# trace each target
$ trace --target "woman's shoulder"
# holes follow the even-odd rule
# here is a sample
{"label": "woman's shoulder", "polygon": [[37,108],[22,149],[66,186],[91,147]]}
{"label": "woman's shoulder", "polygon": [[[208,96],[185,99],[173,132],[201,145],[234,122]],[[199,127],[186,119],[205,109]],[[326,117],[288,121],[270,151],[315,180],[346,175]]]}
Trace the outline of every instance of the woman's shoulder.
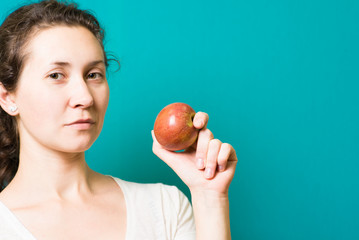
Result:
{"label": "woman's shoulder", "polygon": [[[152,239],[159,239],[166,235],[168,239],[174,239],[176,235],[180,239],[194,239],[195,233],[193,214],[191,205],[187,198],[178,188],[179,187],[160,183],[138,183],[124,180],[114,177],[113,178],[122,189],[126,202],[129,228],[135,227],[141,226],[142,231],[147,236],[155,235]],[[132,239],[144,239],[137,235]],[[133,228],[133,232],[138,232]],[[183,238],[180,237],[182,234]]]}
{"label": "woman's shoulder", "polygon": [[153,212],[164,212],[173,214],[172,218],[173,217],[180,215],[184,212],[192,213],[192,207],[188,199],[183,192],[179,190],[177,186],[168,185],[163,183],[139,183],[123,180],[119,178],[113,177],[122,190],[128,209],[136,209],[136,211],[145,210],[149,213],[149,208]]}
{"label": "woman's shoulder", "polygon": [[146,199],[155,199],[159,200],[159,198],[163,200],[172,201],[175,203],[187,199],[183,192],[179,190],[177,186],[160,183],[141,183],[128,181],[115,177],[111,176],[116,182],[122,190],[125,196],[129,197],[130,196],[135,197],[137,200],[141,197],[150,197]]}

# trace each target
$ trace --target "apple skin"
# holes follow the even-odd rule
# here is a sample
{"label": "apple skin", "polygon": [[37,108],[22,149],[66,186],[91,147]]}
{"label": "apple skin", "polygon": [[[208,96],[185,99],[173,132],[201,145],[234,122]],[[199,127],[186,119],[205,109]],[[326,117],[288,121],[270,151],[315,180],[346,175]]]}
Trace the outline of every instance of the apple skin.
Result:
{"label": "apple skin", "polygon": [[193,125],[193,118],[196,113],[191,106],[187,104],[177,102],[179,103],[173,103],[168,105],[161,110],[157,116],[154,126],[154,133],[157,140],[165,149],[172,151],[176,151],[185,149],[191,146],[197,139],[198,134],[198,130]]}

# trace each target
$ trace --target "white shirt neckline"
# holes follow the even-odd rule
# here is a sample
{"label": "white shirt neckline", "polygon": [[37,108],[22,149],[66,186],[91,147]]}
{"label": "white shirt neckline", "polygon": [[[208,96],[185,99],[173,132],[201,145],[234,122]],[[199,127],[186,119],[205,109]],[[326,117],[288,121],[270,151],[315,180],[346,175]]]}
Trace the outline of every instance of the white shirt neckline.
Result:
{"label": "white shirt neckline", "polygon": [[5,213],[7,219],[9,219],[9,221],[8,223],[12,225],[14,228],[18,230],[21,237],[25,237],[27,239],[36,240],[36,239],[32,234],[21,222],[13,213],[7,206],[0,201],[0,211],[4,213]]}
{"label": "white shirt neckline", "polygon": [[[33,234],[28,230],[16,216],[5,204],[0,201],[0,212],[4,212],[6,216],[5,217],[9,219],[8,223],[12,225],[16,229],[20,231],[19,233],[21,237],[23,237],[27,240],[37,240]],[[121,179],[114,177],[110,175],[106,175],[110,177],[115,181],[122,191],[124,196],[125,201],[126,215],[126,227],[125,240],[128,240],[129,238],[130,233],[129,232],[131,220],[131,216],[129,212],[130,207],[129,209],[128,205],[129,203],[128,197],[126,193],[125,187],[120,183]]]}

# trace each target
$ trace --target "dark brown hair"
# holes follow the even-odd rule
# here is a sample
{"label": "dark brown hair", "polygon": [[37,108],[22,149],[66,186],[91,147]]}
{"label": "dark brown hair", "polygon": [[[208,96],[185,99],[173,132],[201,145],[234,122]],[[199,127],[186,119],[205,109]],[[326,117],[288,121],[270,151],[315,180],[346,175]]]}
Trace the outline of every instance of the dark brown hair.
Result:
{"label": "dark brown hair", "polygon": [[[33,33],[42,29],[57,25],[76,26],[83,26],[93,33],[100,43],[104,52],[106,67],[109,63],[103,46],[104,32],[96,18],[88,11],[78,9],[77,4],[56,0],[47,0],[23,6],[19,8],[10,14],[4,21],[0,27],[0,82],[9,92],[15,91],[17,84],[24,62],[23,48]],[[13,178],[17,171],[19,163],[19,148],[20,142],[17,130],[17,125],[15,117],[9,116],[0,106],[0,191],[2,191]]]}

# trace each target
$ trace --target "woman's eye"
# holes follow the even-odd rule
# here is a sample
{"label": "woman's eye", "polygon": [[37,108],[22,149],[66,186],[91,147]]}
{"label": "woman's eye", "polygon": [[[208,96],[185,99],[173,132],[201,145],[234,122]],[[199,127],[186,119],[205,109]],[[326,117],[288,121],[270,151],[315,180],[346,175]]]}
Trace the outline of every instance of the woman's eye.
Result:
{"label": "woman's eye", "polygon": [[60,80],[64,78],[64,75],[60,73],[53,73],[49,75],[49,77],[55,80]]}
{"label": "woman's eye", "polygon": [[88,75],[88,79],[102,79],[103,75],[100,73],[95,72],[93,73],[89,73]]}

